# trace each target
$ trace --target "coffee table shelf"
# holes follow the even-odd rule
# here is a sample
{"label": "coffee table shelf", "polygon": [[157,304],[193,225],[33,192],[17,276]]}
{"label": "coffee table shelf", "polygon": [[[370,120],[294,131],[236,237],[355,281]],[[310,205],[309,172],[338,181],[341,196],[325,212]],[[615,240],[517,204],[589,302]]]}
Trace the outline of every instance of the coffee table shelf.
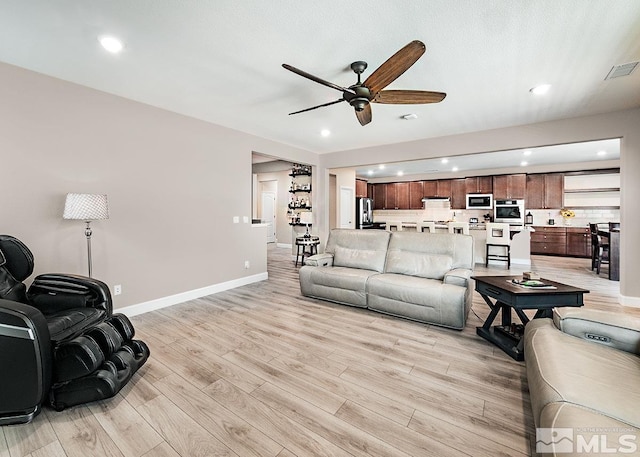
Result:
{"label": "coffee table shelf", "polygon": [[[475,290],[480,294],[491,310],[482,327],[477,327],[476,332],[479,336],[496,345],[514,359],[520,361],[524,360],[524,342],[523,337],[524,327],[529,322],[529,318],[523,310],[536,309],[535,318],[552,317],[552,308],[566,306],[578,307],[583,306],[583,295],[590,291],[546,279],[540,279],[554,289],[536,288],[524,288],[510,282],[514,279],[521,280],[521,276],[473,276],[475,283]],[[515,312],[522,324],[513,324],[511,310]],[[501,325],[491,326],[500,312],[501,314]],[[512,335],[511,329],[517,330]]]}

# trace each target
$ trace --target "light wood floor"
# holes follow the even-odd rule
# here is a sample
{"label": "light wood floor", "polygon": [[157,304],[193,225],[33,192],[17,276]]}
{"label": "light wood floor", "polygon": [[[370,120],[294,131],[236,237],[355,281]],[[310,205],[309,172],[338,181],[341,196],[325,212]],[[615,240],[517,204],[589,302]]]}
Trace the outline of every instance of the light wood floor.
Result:
{"label": "light wood floor", "polygon": [[[148,362],[116,398],[66,410],[60,414],[46,409],[32,424],[0,428],[0,457],[175,456],[384,456],[529,456],[535,439],[524,364],[515,361],[474,334],[488,312],[487,306],[476,293],[466,329],[460,332],[389,317],[368,311],[302,297],[289,249],[269,248],[269,280],[228,291],[133,318],[138,337],[146,341],[153,352]],[[586,297],[586,306],[639,315],[637,311],[620,309],[617,304],[618,284],[590,272],[588,260],[537,256],[531,268],[549,278],[593,290]],[[478,267],[475,274],[503,274],[504,266]],[[514,275],[525,269],[514,267]]]}

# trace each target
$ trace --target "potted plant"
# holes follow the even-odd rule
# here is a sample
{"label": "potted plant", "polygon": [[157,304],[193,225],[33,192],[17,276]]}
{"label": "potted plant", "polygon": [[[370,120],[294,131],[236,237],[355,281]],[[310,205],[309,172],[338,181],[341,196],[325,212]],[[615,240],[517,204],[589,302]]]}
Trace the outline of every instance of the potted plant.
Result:
{"label": "potted plant", "polygon": [[571,219],[575,217],[575,212],[572,210],[566,208],[562,208],[560,211],[560,215],[562,216],[564,221],[564,225],[571,225]]}

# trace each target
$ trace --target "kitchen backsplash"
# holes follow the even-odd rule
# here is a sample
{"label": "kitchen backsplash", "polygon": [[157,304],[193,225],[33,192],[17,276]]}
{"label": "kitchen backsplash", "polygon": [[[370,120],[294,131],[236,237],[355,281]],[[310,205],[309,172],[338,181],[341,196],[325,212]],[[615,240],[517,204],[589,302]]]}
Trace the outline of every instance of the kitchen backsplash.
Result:
{"label": "kitchen backsplash", "polygon": [[[481,223],[485,214],[490,213],[493,217],[493,210],[455,210],[429,209],[427,210],[374,210],[373,214],[374,222],[384,222],[389,220],[407,222],[415,222],[419,220],[429,220],[442,221],[453,220],[466,222],[471,218],[477,218]],[[569,221],[571,226],[585,226],[591,223],[620,222],[620,210],[607,208],[593,208],[591,209],[572,209],[577,215]],[[549,219],[555,219],[555,225],[563,226],[564,222],[559,208],[558,209],[546,210],[525,210],[525,214],[530,211],[533,216],[534,225],[547,225]]]}
{"label": "kitchen backsplash", "polygon": [[[585,226],[591,223],[620,222],[620,209],[601,208],[579,209],[568,208],[573,210],[576,216],[568,221],[570,226]],[[529,210],[533,216],[534,225],[547,225],[549,219],[555,219],[555,225],[564,225],[564,221],[560,213],[560,209],[552,210]]]}

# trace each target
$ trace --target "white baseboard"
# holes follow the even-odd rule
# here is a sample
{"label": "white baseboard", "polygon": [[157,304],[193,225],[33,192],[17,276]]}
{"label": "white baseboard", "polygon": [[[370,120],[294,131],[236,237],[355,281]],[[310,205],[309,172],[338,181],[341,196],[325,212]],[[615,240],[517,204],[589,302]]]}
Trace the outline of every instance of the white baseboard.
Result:
{"label": "white baseboard", "polygon": [[220,292],[268,279],[268,272],[258,274],[216,284],[149,301],[120,308],[114,311],[124,314],[129,317],[164,308],[180,303]]}
{"label": "white baseboard", "polygon": [[631,307],[636,308],[640,308],[640,297],[633,297],[621,295],[619,297],[619,303],[623,306]]}
{"label": "white baseboard", "polygon": [[277,247],[280,248],[290,248],[290,250],[293,246],[292,244],[278,243],[277,242]]}

